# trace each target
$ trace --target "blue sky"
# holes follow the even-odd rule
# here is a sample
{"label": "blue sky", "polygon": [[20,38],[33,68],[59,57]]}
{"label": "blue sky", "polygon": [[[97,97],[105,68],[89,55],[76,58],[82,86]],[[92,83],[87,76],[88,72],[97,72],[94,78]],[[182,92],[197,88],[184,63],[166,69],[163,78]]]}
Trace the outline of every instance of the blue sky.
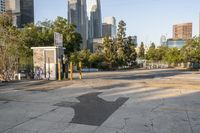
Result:
{"label": "blue sky", "polygon": [[[124,20],[127,24],[127,35],[137,35],[139,44],[142,41],[146,43],[154,42],[158,44],[160,40],[161,35],[167,35],[168,39],[172,37],[172,28],[173,24],[188,22],[193,22],[193,36],[198,34],[199,24],[200,0],[101,0],[102,8],[102,17],[112,16],[116,17],[117,21]],[[67,0],[35,0],[35,22],[47,19],[54,20],[57,16],[61,16],[67,18]],[[88,0],[88,3],[91,3],[91,0]]]}

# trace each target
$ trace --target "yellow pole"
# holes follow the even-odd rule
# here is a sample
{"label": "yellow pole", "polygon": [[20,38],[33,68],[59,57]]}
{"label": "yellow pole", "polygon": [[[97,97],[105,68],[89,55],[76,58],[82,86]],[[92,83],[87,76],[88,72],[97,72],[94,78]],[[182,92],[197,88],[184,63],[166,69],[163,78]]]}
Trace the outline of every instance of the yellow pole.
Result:
{"label": "yellow pole", "polygon": [[60,67],[61,69],[61,64],[59,60],[58,65],[58,80],[61,80],[61,72]]}
{"label": "yellow pole", "polygon": [[73,65],[71,61],[70,64],[70,80],[73,80]]}
{"label": "yellow pole", "polygon": [[80,79],[82,79],[82,62],[79,62],[80,75]]}

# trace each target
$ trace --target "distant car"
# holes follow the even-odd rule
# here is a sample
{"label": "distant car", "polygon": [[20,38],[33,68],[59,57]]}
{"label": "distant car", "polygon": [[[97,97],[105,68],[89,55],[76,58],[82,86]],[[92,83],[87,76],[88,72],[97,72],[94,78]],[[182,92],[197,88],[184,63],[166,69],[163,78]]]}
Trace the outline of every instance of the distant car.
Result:
{"label": "distant car", "polygon": [[19,72],[21,79],[26,79],[28,76],[28,72],[27,72],[23,70]]}
{"label": "distant car", "polygon": [[28,72],[25,70],[21,70],[19,71],[18,72],[18,73],[14,75],[15,79],[22,80],[23,79],[27,79],[28,77]]}

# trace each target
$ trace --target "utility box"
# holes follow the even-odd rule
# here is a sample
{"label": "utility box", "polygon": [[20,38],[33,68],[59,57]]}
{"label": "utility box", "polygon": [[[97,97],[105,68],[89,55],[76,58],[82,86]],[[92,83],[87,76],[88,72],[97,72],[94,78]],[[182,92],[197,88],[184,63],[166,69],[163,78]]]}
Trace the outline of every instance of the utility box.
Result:
{"label": "utility box", "polygon": [[58,60],[62,58],[64,54],[64,48],[59,46],[54,46],[50,47],[34,47],[30,48],[33,50],[33,54],[34,72],[34,78],[36,79],[40,79],[57,80],[58,78]]}

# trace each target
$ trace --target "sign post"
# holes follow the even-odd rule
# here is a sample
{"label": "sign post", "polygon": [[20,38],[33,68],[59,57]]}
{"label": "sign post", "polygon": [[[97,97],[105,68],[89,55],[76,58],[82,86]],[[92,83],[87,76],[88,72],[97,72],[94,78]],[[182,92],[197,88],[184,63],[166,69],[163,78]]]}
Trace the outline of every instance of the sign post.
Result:
{"label": "sign post", "polygon": [[[57,32],[54,32],[54,45],[57,47],[63,47],[63,35]],[[63,72],[62,67],[63,69],[63,66],[62,57],[59,57],[58,62],[58,80],[61,80]]]}
{"label": "sign post", "polygon": [[63,35],[59,33],[55,32],[54,33],[54,45],[57,46],[63,47]]}
{"label": "sign post", "polygon": [[59,57],[58,62],[58,80],[61,80],[61,59]]}

